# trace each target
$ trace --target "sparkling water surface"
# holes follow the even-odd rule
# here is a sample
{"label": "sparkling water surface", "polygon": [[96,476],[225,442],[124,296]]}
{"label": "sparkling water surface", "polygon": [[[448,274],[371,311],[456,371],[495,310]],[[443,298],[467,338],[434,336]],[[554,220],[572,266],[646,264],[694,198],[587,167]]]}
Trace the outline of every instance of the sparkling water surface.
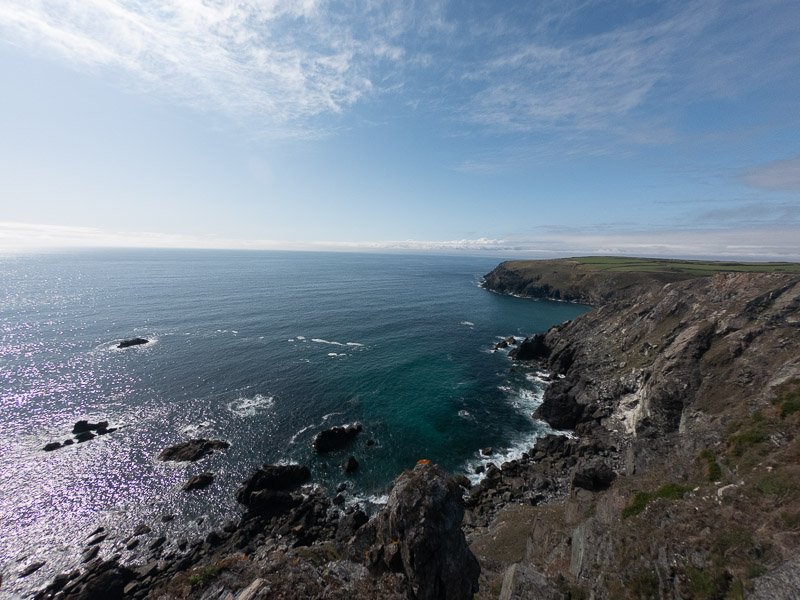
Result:
{"label": "sparkling water surface", "polygon": [[[545,388],[533,368],[513,367],[504,352],[492,353],[493,345],[510,334],[520,338],[581,314],[587,306],[500,296],[479,288],[481,276],[498,264],[499,258],[311,253],[156,250],[99,250],[0,257],[0,571],[3,575],[0,597],[24,597],[57,573],[75,567],[89,532],[103,525],[113,534],[101,547],[104,557],[119,552],[132,559],[122,541],[141,522],[174,540],[198,536],[240,513],[234,490],[255,466],[265,462],[299,462],[311,468],[313,481],[330,490],[343,480],[349,483],[348,502],[379,502],[392,478],[425,457],[453,472],[470,472],[481,461],[480,448],[494,446],[496,463],[520,453],[546,428],[531,418]],[[162,448],[195,436],[225,440],[232,446],[194,463],[160,463],[155,458]],[[356,421],[362,423],[364,431],[348,450],[316,456],[310,444],[320,429]],[[45,443],[68,439],[78,419],[107,420],[118,431],[51,452],[41,451]],[[189,493],[180,491],[187,478],[205,470],[215,473],[211,487]],[[152,341],[144,346],[117,350],[119,340],[139,336]],[[354,475],[342,474],[341,463],[352,453],[362,466]],[[17,573],[39,559],[47,564],[34,574],[18,580]],[[163,524],[162,515],[176,516]]]}

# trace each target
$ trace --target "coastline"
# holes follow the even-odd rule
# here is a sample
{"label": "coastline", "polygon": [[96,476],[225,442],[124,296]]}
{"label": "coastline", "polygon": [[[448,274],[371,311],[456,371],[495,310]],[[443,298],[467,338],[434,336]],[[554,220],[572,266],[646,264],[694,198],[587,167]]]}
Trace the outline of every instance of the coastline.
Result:
{"label": "coastline", "polygon": [[[546,390],[536,418],[576,431],[576,437],[545,436],[518,459],[489,467],[477,485],[458,477],[467,498],[462,530],[481,566],[479,598],[512,597],[535,582],[542,594],[567,599],[587,594],[597,598],[620,597],[620,590],[639,589],[648,594],[674,593],[681,598],[698,597],[698,582],[709,580],[723,593],[745,589],[754,598],[792,598],[800,583],[791,571],[799,537],[763,520],[748,524],[754,507],[770,506],[775,496],[759,487],[794,468],[786,459],[796,451],[800,422],[781,417],[800,380],[795,342],[786,337],[800,326],[800,278],[788,274],[720,273],[705,277],[682,277],[677,282],[648,282],[649,274],[604,300],[605,305],[523,342],[537,347],[538,366],[558,375]],[[339,586],[354,598],[374,597],[356,584],[370,581],[389,586],[389,575],[413,580],[414,573],[359,560],[355,532],[366,524],[356,509],[330,520],[330,501],[305,490],[288,514],[271,517],[268,530],[256,532],[233,522],[189,547],[184,557],[153,557],[144,573],[134,573],[128,597],[143,598],[157,590],[176,598],[228,591],[236,600],[255,582],[302,582],[310,586],[315,577]],[[772,449],[767,439],[739,449],[736,429],[767,423],[787,440]],[[728,564],[720,571],[714,549],[731,526],[747,533],[726,550]],[[64,586],[83,586],[95,575],[119,569],[118,564],[97,563]],[[773,468],[767,473],[740,461],[756,451],[767,456]],[[738,386],[732,401],[720,406],[713,386],[731,385]],[[782,547],[764,551],[764,538],[779,532]],[[382,589],[383,598],[412,593],[401,586]],[[213,567],[218,570],[199,586],[185,584]],[[773,512],[790,515],[798,504],[785,500]],[[746,367],[752,372],[750,381],[737,381],[729,375]],[[640,498],[646,498],[641,515],[625,516]],[[308,544],[307,525],[318,528],[319,536]],[[758,550],[759,575],[749,569]],[[749,425],[752,413],[762,415],[755,425]],[[712,481],[712,463],[721,471]],[[715,326],[704,326],[713,314]],[[619,550],[628,544],[635,554]],[[183,576],[183,589],[173,586]]]}

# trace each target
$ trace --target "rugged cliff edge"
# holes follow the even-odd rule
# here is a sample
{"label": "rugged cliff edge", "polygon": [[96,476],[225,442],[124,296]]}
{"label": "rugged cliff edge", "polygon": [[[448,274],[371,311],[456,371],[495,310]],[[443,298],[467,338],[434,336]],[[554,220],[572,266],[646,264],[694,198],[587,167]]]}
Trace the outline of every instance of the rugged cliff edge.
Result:
{"label": "rugged cliff edge", "polygon": [[[551,597],[556,598],[800,598],[800,569],[796,559],[800,543],[800,282],[797,264],[764,265],[616,259],[505,262],[485,277],[485,287],[493,291],[592,303],[596,309],[526,340],[515,352],[517,359],[534,360],[557,375],[535,415],[559,429],[574,429],[578,438],[533,454],[525,464],[503,466],[496,488],[503,489],[505,470],[523,481],[563,482],[563,503],[508,506],[488,524],[482,523],[471,535],[473,549],[485,567],[483,593],[494,586],[501,598]],[[497,560],[502,544],[517,544],[518,552]],[[550,474],[543,478],[541,464],[549,463]]]}

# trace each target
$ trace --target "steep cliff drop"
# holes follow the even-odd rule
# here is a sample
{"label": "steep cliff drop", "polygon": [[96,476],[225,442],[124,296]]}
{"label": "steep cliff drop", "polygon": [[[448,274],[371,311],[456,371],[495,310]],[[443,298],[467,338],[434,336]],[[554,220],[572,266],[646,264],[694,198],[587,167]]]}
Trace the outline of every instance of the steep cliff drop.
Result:
{"label": "steep cliff drop", "polygon": [[[485,277],[485,287],[493,291],[592,303],[596,309],[524,341],[515,351],[517,359],[534,360],[556,375],[535,415],[559,429],[572,429],[578,438],[532,450],[530,464],[512,466],[526,483],[548,463],[548,489],[561,480],[566,490],[563,502],[528,506],[510,504],[485,526],[468,511],[466,521],[479,524],[468,538],[483,565],[498,563],[485,571],[481,587],[501,586],[503,598],[524,598],[524,581],[534,581],[554,597],[633,598],[800,598],[800,577],[796,559],[800,542],[800,264],[750,264],[591,258],[504,263]],[[496,561],[502,541],[517,543],[520,550]],[[616,477],[597,486],[591,482],[609,468]]]}

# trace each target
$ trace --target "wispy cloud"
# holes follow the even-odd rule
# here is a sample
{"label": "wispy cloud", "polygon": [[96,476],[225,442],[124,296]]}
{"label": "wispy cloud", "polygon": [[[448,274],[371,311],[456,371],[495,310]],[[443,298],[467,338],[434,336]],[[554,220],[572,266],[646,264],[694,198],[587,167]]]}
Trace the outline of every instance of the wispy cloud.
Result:
{"label": "wispy cloud", "polygon": [[739,177],[740,181],[746,185],[754,188],[768,190],[781,190],[800,191],[800,156],[787,159],[772,161],[758,166],[748,170]]}
{"label": "wispy cloud", "polygon": [[[796,3],[772,0],[767,7],[738,2],[663,2],[649,14],[633,19],[616,19],[605,14],[613,5],[565,0],[538,3],[533,15],[517,15],[521,23],[535,21],[536,25],[523,32],[506,22],[485,33],[491,54],[478,62],[462,66],[460,76],[471,93],[461,112],[464,118],[497,131],[552,133],[578,138],[598,132],[636,144],[661,144],[674,139],[675,114],[689,103],[738,96],[790,75],[800,63],[800,41],[793,25],[800,16]],[[585,32],[568,34],[572,22],[594,18],[598,23],[596,32],[584,25]],[[575,142],[568,137],[565,146]],[[494,35],[497,44],[489,44]]]}
{"label": "wispy cloud", "polygon": [[9,0],[0,5],[0,28],[6,41],[62,57],[73,64],[94,69],[105,68],[129,73],[134,84],[147,90],[163,92],[203,110],[219,111],[233,118],[248,119],[273,135],[313,134],[310,124],[317,116],[339,113],[377,89],[370,75],[377,64],[400,61],[405,51],[393,41],[403,23],[403,14],[384,5],[368,3],[358,15],[335,10],[324,0],[220,0],[213,2],[195,2],[180,0]]}

